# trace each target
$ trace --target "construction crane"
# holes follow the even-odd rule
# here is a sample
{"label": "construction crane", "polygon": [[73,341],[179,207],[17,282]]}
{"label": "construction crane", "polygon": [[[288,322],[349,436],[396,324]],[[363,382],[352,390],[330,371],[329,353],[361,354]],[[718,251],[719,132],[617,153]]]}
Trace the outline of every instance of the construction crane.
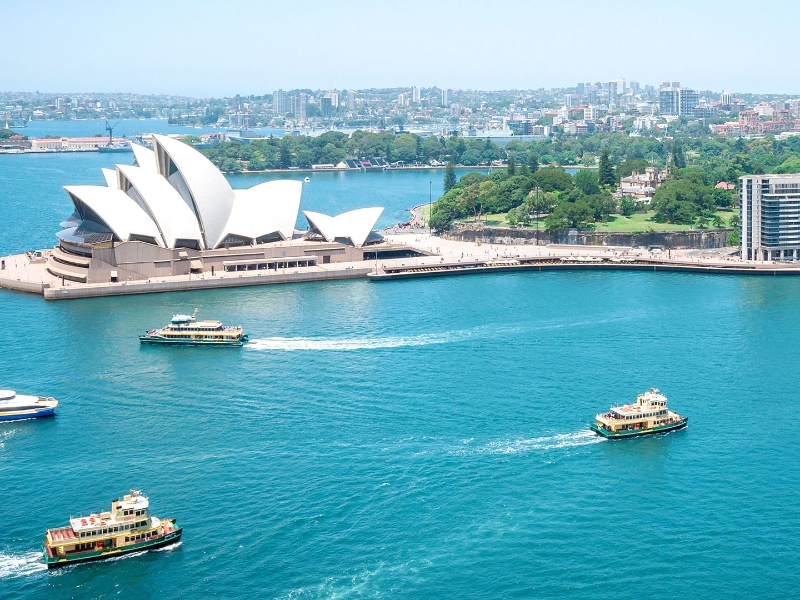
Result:
{"label": "construction crane", "polygon": [[122,121],[119,120],[111,126],[108,120],[105,120],[105,130],[108,131],[108,147],[111,147],[113,143],[113,129]]}

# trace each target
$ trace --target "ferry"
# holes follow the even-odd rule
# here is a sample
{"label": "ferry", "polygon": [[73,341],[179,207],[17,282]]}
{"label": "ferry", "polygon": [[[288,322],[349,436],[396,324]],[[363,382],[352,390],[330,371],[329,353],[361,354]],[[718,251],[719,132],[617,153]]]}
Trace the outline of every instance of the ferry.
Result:
{"label": "ferry", "polygon": [[141,343],[146,344],[201,345],[224,346],[242,346],[248,339],[241,326],[223,326],[221,322],[216,320],[208,320],[198,321],[196,316],[200,309],[196,309],[192,315],[174,315],[170,323],[165,327],[148,331],[139,337]]}
{"label": "ferry", "polygon": [[609,412],[597,415],[590,428],[597,433],[609,439],[619,439],[657,433],[661,433],[686,427],[689,419],[671,411],[667,408],[667,398],[654,387],[649,391],[638,395],[636,403],[611,407]]}
{"label": "ferry", "polygon": [[149,500],[141,491],[131,490],[130,494],[112,501],[111,510],[83,517],[70,518],[69,526],[47,530],[43,547],[45,562],[48,568],[56,568],[76,563],[100,560],[120,556],[128,553],[153,549],[176,543],[181,539],[182,529],[177,527],[175,519],[160,519],[149,514]]}
{"label": "ferry", "polygon": [[8,421],[47,417],[53,416],[58,405],[58,401],[51,397],[47,397],[23,395],[18,395],[14,390],[0,390],[0,421]]}

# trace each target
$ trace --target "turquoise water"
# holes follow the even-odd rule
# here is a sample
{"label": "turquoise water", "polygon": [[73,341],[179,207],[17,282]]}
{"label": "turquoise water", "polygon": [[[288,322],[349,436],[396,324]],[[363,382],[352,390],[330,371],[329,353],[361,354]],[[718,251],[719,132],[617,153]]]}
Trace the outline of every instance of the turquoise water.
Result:
{"label": "turquoise water", "polygon": [[[14,130],[28,137],[43,137],[47,135],[58,135],[68,137],[88,137],[97,134],[108,136],[105,128],[106,120],[87,119],[85,120],[46,120],[30,121],[26,127]],[[108,119],[113,128],[115,137],[126,136],[130,138],[145,133],[184,134],[199,135],[205,133],[224,132],[225,129],[205,127],[170,126],[166,119]],[[262,128],[254,130],[264,135],[283,136],[285,129]]]}
{"label": "turquoise water", "polygon": [[[675,274],[574,272],[516,274],[377,283],[355,281],[55,302],[0,290],[0,313],[7,331],[0,346],[0,387],[54,395],[62,402],[56,419],[0,424],[0,597],[16,598],[188,597],[321,598],[381,597],[424,598],[785,598],[797,595],[800,521],[796,391],[800,352],[800,280]],[[150,494],[154,515],[176,517],[185,530],[181,546],[117,560],[45,571],[37,551],[45,528],[63,524],[69,516],[101,509],[133,486]],[[608,442],[586,432],[592,415],[655,385],[667,394],[672,408],[690,417],[690,428],[663,436]],[[63,169],[69,184],[83,168],[55,162],[22,178],[33,191],[16,193],[15,172],[3,171],[1,197],[7,209],[0,230],[3,252],[32,238],[52,241],[52,224],[18,232],[67,202],[46,194]],[[135,335],[197,305],[203,316],[243,325],[254,342],[241,349],[141,348]],[[370,202],[355,185],[340,196],[360,206]],[[341,180],[322,180],[335,199]],[[409,205],[415,188],[397,206]]]}

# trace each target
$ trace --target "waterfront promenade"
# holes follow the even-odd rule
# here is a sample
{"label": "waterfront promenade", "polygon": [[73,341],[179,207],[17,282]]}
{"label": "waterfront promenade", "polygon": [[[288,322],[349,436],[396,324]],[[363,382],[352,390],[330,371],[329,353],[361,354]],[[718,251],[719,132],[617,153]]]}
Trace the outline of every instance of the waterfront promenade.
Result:
{"label": "waterfront promenade", "polygon": [[[206,272],[166,277],[154,277],[144,280],[84,284],[65,280],[48,273],[45,261],[27,253],[3,257],[5,268],[0,271],[0,288],[36,293],[50,300],[137,294],[186,290],[208,289],[343,279],[371,278],[375,280],[473,274],[489,272],[527,270],[558,270],[591,269],[672,271],[751,275],[800,275],[800,265],[796,263],[758,263],[742,261],[725,249],[713,250],[682,249],[663,252],[620,246],[612,247],[552,245],[545,246],[488,244],[449,240],[420,231],[386,230],[383,237],[393,246],[406,246],[430,255],[412,258],[384,259],[338,263],[264,271],[226,272]],[[42,255],[46,258],[49,250],[41,250]]]}

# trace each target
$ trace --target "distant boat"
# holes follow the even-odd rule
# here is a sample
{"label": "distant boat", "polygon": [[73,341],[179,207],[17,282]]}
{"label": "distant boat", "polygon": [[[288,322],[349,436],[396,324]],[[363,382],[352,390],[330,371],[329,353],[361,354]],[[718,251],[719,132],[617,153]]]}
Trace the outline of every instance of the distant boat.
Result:
{"label": "distant boat", "polygon": [[133,152],[129,144],[122,144],[124,145],[101,146],[97,147],[99,152],[108,153]]}
{"label": "distant boat", "polygon": [[11,390],[0,390],[0,421],[20,420],[38,418],[53,416],[58,403],[53,397],[46,397],[22,395],[17,395],[15,391]]}
{"label": "distant boat", "polygon": [[310,181],[310,176],[309,178],[308,176],[304,178],[304,182],[307,183],[311,182]]}

